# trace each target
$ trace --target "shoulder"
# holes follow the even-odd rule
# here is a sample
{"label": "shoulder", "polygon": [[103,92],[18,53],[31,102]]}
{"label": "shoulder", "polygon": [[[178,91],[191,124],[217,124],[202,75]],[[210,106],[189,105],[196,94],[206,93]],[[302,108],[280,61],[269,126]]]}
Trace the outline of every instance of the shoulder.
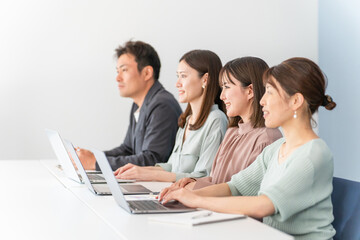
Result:
{"label": "shoulder", "polygon": [[270,144],[274,142],[282,137],[282,135],[279,129],[277,128],[271,128],[261,127],[263,128],[258,128],[254,129],[254,134],[257,142],[265,143]]}
{"label": "shoulder", "polygon": [[155,110],[164,111],[164,113],[174,112],[178,114],[182,112],[179,104],[172,94],[167,91],[163,88],[161,88],[145,103],[146,111],[150,113],[151,112]]}
{"label": "shoulder", "polygon": [[177,104],[175,105],[179,105],[177,101],[172,94],[163,88],[161,88],[153,95],[151,99],[149,99],[148,104],[160,104],[171,105],[175,103]]}
{"label": "shoulder", "polygon": [[213,105],[211,111],[210,111],[207,119],[206,122],[211,122],[215,121],[220,123],[224,123],[227,124],[228,122],[227,116],[226,116],[224,112],[219,109],[218,109],[217,105]]}
{"label": "shoulder", "polygon": [[217,129],[221,130],[221,131],[224,136],[227,128],[228,122],[228,120],[226,116],[225,113],[218,109],[212,109],[207,118],[205,122],[203,127],[206,129]]}
{"label": "shoulder", "polygon": [[297,155],[300,155],[310,163],[312,164],[315,169],[323,168],[325,166],[333,166],[333,156],[331,151],[327,145],[326,142],[319,138],[318,139],[314,139],[308,142],[300,149],[300,153]]}
{"label": "shoulder", "polygon": [[270,157],[271,155],[272,157],[275,153],[285,141],[285,139],[283,138],[281,138],[277,140],[264,148],[263,153]]}

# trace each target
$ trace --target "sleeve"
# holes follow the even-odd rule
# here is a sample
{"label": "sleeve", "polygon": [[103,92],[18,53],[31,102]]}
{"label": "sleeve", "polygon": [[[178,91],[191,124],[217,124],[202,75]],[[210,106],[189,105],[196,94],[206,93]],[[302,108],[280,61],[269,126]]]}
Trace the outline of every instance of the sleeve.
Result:
{"label": "sleeve", "polygon": [[268,186],[261,190],[258,195],[263,194],[270,198],[275,207],[275,214],[279,214],[279,221],[284,221],[286,220],[295,214],[300,212],[306,209],[329,196],[330,196],[332,189],[331,179],[332,175],[332,161],[324,161],[324,157],[316,151],[312,151],[306,156],[297,151],[298,159],[293,159],[286,170],[285,174],[274,184]]}
{"label": "sleeve", "polygon": [[266,155],[266,147],[263,151],[249,167],[232,176],[231,180],[227,183],[230,189],[233,196],[240,196],[238,195],[247,196],[257,196],[259,191],[262,180],[267,168]]}
{"label": "sleeve", "polygon": [[[160,101],[152,107],[149,108],[149,112],[145,113],[147,116],[144,133],[144,138],[141,152],[135,155],[129,155],[109,156],[108,160],[113,170],[114,170],[128,163],[140,166],[154,166],[158,162],[162,162],[166,161],[172,149],[177,129],[177,121],[178,115],[175,108],[171,107],[170,103],[164,101]],[[127,149],[126,141],[130,139],[126,138],[124,145],[120,146],[118,150]]]}
{"label": "sleeve", "polygon": [[[176,145],[175,144],[174,150],[170,156],[168,162],[164,163],[158,163],[154,165],[157,166],[158,166],[162,168],[166,171],[171,172],[172,170],[172,166],[173,158],[175,157],[174,155],[176,151],[175,151],[178,146]],[[179,134],[179,130],[178,129],[177,138],[178,139]]]}
{"label": "sleeve", "polygon": [[194,178],[198,178],[208,176],[210,175],[210,172],[215,156],[223,138],[227,127],[227,122],[226,118],[219,117],[214,119],[211,125],[207,130],[207,134],[205,137],[201,146],[199,158],[197,162],[194,169],[192,173],[182,173],[176,172],[176,180],[187,177]]}

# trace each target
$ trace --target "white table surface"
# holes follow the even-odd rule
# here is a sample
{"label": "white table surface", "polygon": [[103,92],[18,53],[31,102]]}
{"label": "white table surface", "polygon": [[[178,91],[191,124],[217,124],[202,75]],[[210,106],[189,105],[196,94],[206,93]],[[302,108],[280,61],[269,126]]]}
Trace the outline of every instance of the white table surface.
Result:
{"label": "white table surface", "polygon": [[[251,218],[203,225],[194,227],[148,221],[149,214],[136,215],[130,214],[119,207],[112,196],[97,196],[88,190],[85,185],[66,178],[62,172],[56,167],[57,162],[52,160],[0,160],[0,186],[3,193],[0,202],[0,239],[130,239],[182,240],[187,239],[249,239],[253,240],[260,239],[278,240],[294,238]],[[158,191],[170,183],[143,182],[144,185],[154,191]]]}

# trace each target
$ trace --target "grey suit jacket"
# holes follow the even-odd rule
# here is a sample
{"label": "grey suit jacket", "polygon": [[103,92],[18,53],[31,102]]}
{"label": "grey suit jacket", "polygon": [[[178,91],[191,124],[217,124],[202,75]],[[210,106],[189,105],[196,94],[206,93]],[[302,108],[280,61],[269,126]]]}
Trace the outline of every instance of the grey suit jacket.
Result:
{"label": "grey suit jacket", "polygon": [[[130,122],[124,142],[120,146],[108,151],[104,151],[113,170],[114,170],[128,163],[132,163],[139,166],[153,166],[157,163],[166,162],[168,159],[174,146],[176,134],[178,127],[178,119],[182,111],[177,101],[172,94],[165,90],[163,86],[157,80],[147,94],[140,110],[138,122],[136,123],[134,116],[134,112],[139,108],[134,102],[130,114]],[[95,168],[99,170],[98,163]]]}

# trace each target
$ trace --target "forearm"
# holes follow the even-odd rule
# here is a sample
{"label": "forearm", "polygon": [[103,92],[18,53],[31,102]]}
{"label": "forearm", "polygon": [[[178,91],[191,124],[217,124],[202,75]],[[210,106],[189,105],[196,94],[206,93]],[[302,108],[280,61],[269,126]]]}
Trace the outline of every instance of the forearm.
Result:
{"label": "forearm", "polygon": [[240,196],[232,197],[234,196],[228,197],[200,197],[197,202],[198,207],[201,208],[208,209],[212,211],[227,213],[240,214],[244,214],[251,217],[258,218],[262,218],[269,215],[273,214],[275,210],[273,205],[269,198],[264,195],[258,196]]}
{"label": "forearm", "polygon": [[230,189],[226,183],[221,183],[223,184],[218,184],[210,186],[196,190],[192,191],[195,193],[199,196],[206,197],[206,196],[219,197],[232,196]]}
{"label": "forearm", "polygon": [[176,180],[176,174],[171,172],[169,172],[162,170],[158,170],[160,171],[154,171],[154,177],[153,181],[168,182],[175,182]]}
{"label": "forearm", "polygon": [[131,155],[131,149],[124,144],[121,144],[121,145],[110,150],[104,151],[105,155],[108,157],[126,156]]}
{"label": "forearm", "polygon": [[163,171],[165,170],[159,166],[144,166],[143,168],[147,169],[148,170]]}
{"label": "forearm", "polygon": [[[131,163],[138,166],[154,166],[157,161],[157,158],[155,154],[149,151],[145,151],[147,152],[141,152],[143,153],[137,155],[123,156],[111,157],[107,157],[109,163],[114,171],[120,167],[121,167],[127,164],[127,163]],[[99,169],[98,165],[96,163],[96,168]]]}

